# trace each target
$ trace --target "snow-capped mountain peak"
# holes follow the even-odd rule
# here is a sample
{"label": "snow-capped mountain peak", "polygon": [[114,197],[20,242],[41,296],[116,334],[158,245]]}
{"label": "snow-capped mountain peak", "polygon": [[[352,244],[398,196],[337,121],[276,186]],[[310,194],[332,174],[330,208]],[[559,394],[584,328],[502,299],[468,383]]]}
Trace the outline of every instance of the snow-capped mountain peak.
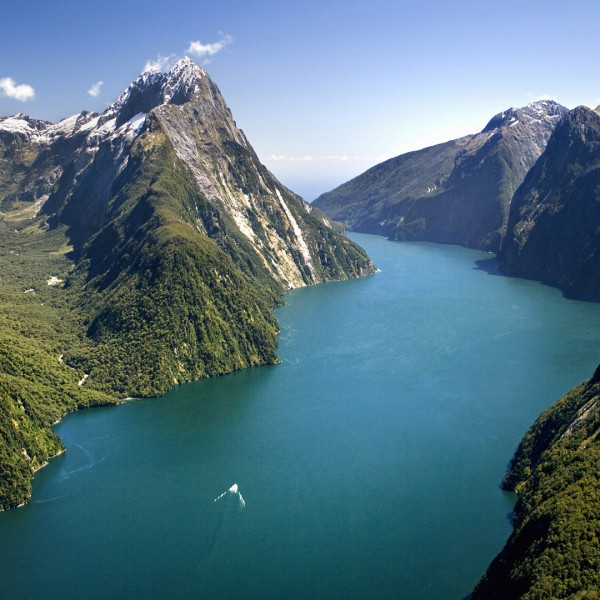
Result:
{"label": "snow-capped mountain peak", "polygon": [[136,114],[147,113],[158,106],[169,103],[178,104],[191,100],[194,94],[200,91],[201,81],[207,78],[207,73],[186,56],[180,60],[166,73],[155,70],[143,72],[123,93],[109,108],[106,112],[116,117],[118,126],[127,121]]}
{"label": "snow-capped mountain peak", "polygon": [[189,80],[193,78],[202,77],[206,76],[206,72],[191,59],[186,56],[176,62],[175,64],[168,73],[169,78],[182,79]]}
{"label": "snow-capped mountain peak", "polygon": [[516,108],[512,107],[494,116],[482,131],[482,133],[489,133],[501,127],[516,127],[519,123],[530,124],[534,122],[547,122],[555,125],[558,119],[568,112],[567,108],[552,100],[542,99],[531,103],[521,108]]}
{"label": "snow-capped mountain peak", "polygon": [[[184,57],[177,62],[169,72],[166,77],[166,81],[163,87],[164,91],[163,96],[166,104],[176,99],[185,101],[190,99],[193,94],[199,91],[199,82],[207,76],[206,72],[197,65],[188,57]],[[175,103],[180,103],[176,100]]]}
{"label": "snow-capped mountain peak", "polygon": [[152,70],[141,73],[128,87],[113,104],[101,114],[91,113],[86,111],[66,118],[55,124],[34,119],[22,113],[0,119],[0,132],[4,139],[4,144],[32,142],[38,144],[49,144],[59,137],[69,137],[83,132],[87,137],[89,146],[97,147],[100,142],[108,137],[125,133],[129,139],[141,132],[146,114],[157,107],[167,104],[183,104],[199,96],[210,97],[209,105],[214,105],[214,93],[213,86],[206,72],[188,57],[183,57],[167,72]]}

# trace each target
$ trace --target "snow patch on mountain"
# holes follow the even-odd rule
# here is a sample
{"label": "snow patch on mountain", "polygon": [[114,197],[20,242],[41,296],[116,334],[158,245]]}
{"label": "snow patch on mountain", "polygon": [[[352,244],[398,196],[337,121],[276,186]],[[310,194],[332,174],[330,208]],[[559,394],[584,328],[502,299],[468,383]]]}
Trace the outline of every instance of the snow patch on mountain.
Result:
{"label": "snow patch on mountain", "polygon": [[32,136],[37,133],[36,129],[32,127],[31,123],[20,114],[18,114],[13,116],[0,119],[0,129],[12,133],[17,133]]}
{"label": "snow patch on mountain", "polygon": [[89,137],[93,139],[101,139],[111,134],[115,131],[116,127],[116,116],[100,126],[93,130]]}
{"label": "snow patch on mountain", "polygon": [[[153,71],[142,73],[101,115],[85,111],[54,124],[35,120],[22,114],[0,120],[0,131],[9,134],[0,138],[1,142],[23,144],[31,141],[51,147],[57,141],[73,138],[72,148],[73,188],[86,181],[89,172],[95,183],[86,190],[86,201],[95,207],[108,206],[111,193],[111,183],[128,164],[129,152],[136,139],[146,131],[148,136],[165,134],[170,141],[178,158],[188,166],[199,190],[198,212],[204,199],[235,223],[239,231],[250,243],[262,262],[278,281],[290,288],[320,281],[320,276],[315,267],[319,260],[317,253],[313,259],[304,227],[310,227],[299,214],[312,211],[310,205],[279,190],[276,181],[260,163],[244,134],[237,126],[230,111],[216,86],[202,69],[187,57],[177,62],[168,73]],[[27,201],[31,203],[31,210],[37,212],[50,196],[65,167],[61,161],[54,172],[27,187]],[[208,233],[197,218],[198,232],[203,235]],[[97,218],[90,213],[90,220]]]}
{"label": "snow patch on mountain", "polygon": [[90,131],[96,128],[98,124],[101,115],[97,115],[88,121],[83,125],[79,128],[79,131],[85,132],[86,131]]}

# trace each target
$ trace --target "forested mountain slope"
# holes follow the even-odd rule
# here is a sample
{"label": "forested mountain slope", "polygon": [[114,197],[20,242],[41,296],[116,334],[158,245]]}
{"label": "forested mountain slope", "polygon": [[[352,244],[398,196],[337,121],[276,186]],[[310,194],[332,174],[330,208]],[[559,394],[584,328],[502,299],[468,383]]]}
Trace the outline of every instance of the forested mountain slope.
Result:
{"label": "forested mountain slope", "polygon": [[503,485],[506,489],[519,492],[519,499],[515,509],[514,530],[502,552],[496,557],[475,590],[473,600],[504,600],[550,598],[598,598],[600,594],[600,446],[598,438],[600,431],[600,366],[591,379],[566,395],[540,416],[522,440]]}

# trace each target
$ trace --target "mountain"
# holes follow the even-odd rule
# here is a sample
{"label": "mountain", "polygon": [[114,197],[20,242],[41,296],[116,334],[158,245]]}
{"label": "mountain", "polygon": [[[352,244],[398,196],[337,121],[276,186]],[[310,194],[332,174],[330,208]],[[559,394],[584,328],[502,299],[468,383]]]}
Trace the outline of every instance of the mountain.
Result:
{"label": "mountain", "polygon": [[512,108],[493,117],[481,132],[390,159],[370,169],[361,175],[316,199],[312,204],[355,231],[384,235],[394,240],[414,240],[450,243],[496,252],[506,229],[510,204],[513,194],[544,149],[557,122],[567,109],[553,101],[541,100],[519,109]]}
{"label": "mountain", "polygon": [[551,136],[546,149],[515,194],[511,207],[507,233],[499,257],[503,272],[515,276],[536,279],[563,289],[568,296],[589,300],[600,301],[600,232],[598,228],[600,221],[600,113],[581,105],[564,116]]}
{"label": "mountain", "polygon": [[260,162],[208,74],[188,59],[181,59],[169,73],[144,72],[103,114],[83,112],[53,125],[21,114],[0,119],[0,302],[0,357],[0,509],[15,505],[28,499],[31,473],[62,447],[48,426],[66,412],[80,407],[116,402],[126,396],[156,395],[181,382],[260,364],[276,363],[277,325],[271,311],[288,288],[370,274],[374,268],[364,251],[338,232],[328,219],[278,182]]}
{"label": "mountain", "polygon": [[514,515],[514,530],[502,552],[495,558],[473,593],[472,600],[507,600],[545,598],[596,598],[600,589],[600,523],[598,516],[600,509],[599,481],[600,475],[600,405],[600,366],[592,378],[567,394],[540,416],[524,437],[512,462],[512,466],[503,483],[505,489],[518,492],[519,496]]}
{"label": "mountain", "polygon": [[[272,276],[286,288],[313,283],[337,276],[334,265],[323,266],[318,258],[322,242],[320,234],[331,230],[331,224],[320,216],[311,217],[312,208],[280,184],[261,164],[242,131],[238,129],[218,89],[203,70],[188,59],[181,59],[169,73],[150,72],[142,74],[107,111],[100,115],[84,112],[53,125],[21,115],[0,120],[0,150],[2,154],[2,185],[6,188],[0,201],[0,209],[11,214],[19,210],[33,215],[40,211],[50,217],[50,224],[68,223],[78,251],[114,217],[116,187],[126,183],[127,178],[122,172],[127,166],[132,153],[141,152],[144,158],[157,156],[166,145],[180,168],[191,171],[195,193],[233,224]],[[291,242],[302,258],[298,261],[288,247]],[[345,241],[344,249],[357,247]]]}

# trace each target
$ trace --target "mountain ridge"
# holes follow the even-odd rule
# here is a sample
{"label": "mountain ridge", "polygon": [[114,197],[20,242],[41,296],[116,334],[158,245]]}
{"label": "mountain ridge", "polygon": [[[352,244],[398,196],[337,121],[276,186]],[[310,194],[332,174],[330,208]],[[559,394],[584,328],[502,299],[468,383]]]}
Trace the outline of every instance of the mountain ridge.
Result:
{"label": "mountain ridge", "polygon": [[481,132],[401,155],[379,164],[346,183],[316,199],[313,204],[352,230],[383,235],[393,240],[413,240],[460,244],[469,247],[496,252],[506,228],[512,195],[542,151],[556,122],[568,110],[554,101],[541,100],[519,109],[512,108],[492,117]]}

